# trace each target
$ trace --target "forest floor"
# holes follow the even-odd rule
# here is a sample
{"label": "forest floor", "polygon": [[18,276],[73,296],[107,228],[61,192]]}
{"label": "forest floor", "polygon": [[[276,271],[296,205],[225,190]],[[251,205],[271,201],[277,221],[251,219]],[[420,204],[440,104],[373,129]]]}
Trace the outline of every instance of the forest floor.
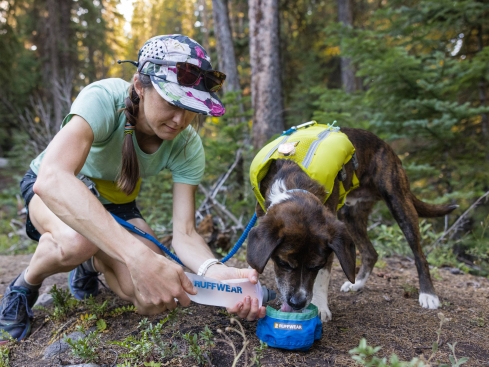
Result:
{"label": "forest floor", "polygon": [[[374,270],[364,290],[356,293],[343,293],[338,290],[346,278],[335,260],[329,294],[329,307],[333,314],[333,320],[323,324],[323,336],[306,352],[288,351],[271,348],[260,350],[260,343],[255,334],[257,322],[242,322],[249,345],[246,349],[249,356],[257,351],[262,366],[356,366],[349,353],[351,349],[357,347],[361,338],[365,338],[370,346],[382,346],[378,356],[387,357],[394,353],[402,360],[410,360],[415,357],[430,358],[440,325],[439,312],[450,320],[441,329],[438,352],[430,359],[433,366],[449,362],[450,349],[448,344],[456,344],[455,351],[457,358],[468,357],[469,361],[463,366],[489,366],[489,279],[460,273],[449,269],[432,269],[432,277],[441,302],[439,310],[429,310],[419,307],[417,294],[418,280],[414,263],[407,257],[394,256],[384,259],[384,266]],[[216,331],[230,326],[230,316],[222,308],[193,304],[188,308],[179,308],[163,326],[161,338],[172,350],[154,366],[198,366],[196,358],[199,354],[182,335],[190,333],[199,334],[207,326],[217,338],[221,337]],[[43,359],[44,351],[50,343],[59,343],[57,336],[73,332],[88,311],[86,306],[80,304],[63,321],[53,322],[47,316],[50,311],[36,310],[32,328],[32,335],[22,343],[10,343],[10,366],[59,366],[87,362],[73,356],[70,350],[59,353],[48,359]],[[108,366],[122,365],[128,350],[109,342],[123,340],[128,337],[140,338],[142,332],[137,327],[143,317],[133,312],[109,312],[128,304],[120,300],[109,290],[103,289],[96,302],[108,301],[108,311],[103,318],[107,325],[96,348],[97,359],[93,363]],[[26,266],[31,255],[0,256],[0,295],[12,280]],[[197,339],[207,361],[211,360],[212,366],[231,366],[234,358],[232,348],[226,343],[218,342],[211,346],[201,339]],[[47,279],[41,291],[54,284],[62,288],[67,286],[67,274],[58,274]],[[275,289],[273,269],[269,263],[259,281],[270,288]],[[235,333],[227,332],[237,349],[241,348],[242,338]],[[153,324],[165,318],[167,313],[148,318]],[[233,258],[234,265],[242,266],[246,264]],[[243,366],[243,356],[237,366]],[[271,303],[278,309],[278,303]]]}

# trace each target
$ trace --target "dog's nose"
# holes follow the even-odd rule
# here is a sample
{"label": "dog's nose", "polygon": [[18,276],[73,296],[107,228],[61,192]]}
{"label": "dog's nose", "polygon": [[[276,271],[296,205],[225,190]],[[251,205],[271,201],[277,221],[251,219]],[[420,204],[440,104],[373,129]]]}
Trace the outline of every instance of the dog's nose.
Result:
{"label": "dog's nose", "polygon": [[298,310],[302,310],[305,306],[307,301],[306,298],[305,298],[298,296],[293,296],[289,298],[287,303],[288,303],[291,308],[297,311]]}

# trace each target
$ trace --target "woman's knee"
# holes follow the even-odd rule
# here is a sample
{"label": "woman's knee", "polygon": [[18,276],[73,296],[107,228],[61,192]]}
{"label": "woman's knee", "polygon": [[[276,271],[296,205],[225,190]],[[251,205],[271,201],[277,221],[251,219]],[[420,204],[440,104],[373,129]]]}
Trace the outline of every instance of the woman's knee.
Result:
{"label": "woman's knee", "polygon": [[96,246],[83,236],[72,229],[68,227],[67,228],[57,233],[44,233],[41,237],[39,244],[41,246],[53,246],[58,256],[58,261],[60,265],[69,267],[72,266],[76,266],[92,257],[98,250]]}

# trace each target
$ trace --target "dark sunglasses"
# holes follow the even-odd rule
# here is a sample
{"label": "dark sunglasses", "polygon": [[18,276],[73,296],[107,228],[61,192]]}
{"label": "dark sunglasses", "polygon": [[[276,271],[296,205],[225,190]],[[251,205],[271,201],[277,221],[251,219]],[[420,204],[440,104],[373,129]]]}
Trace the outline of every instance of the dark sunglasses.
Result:
{"label": "dark sunglasses", "polygon": [[[185,62],[179,62],[164,60],[149,58],[151,59],[145,59],[142,63],[128,60],[118,60],[118,63],[129,62],[137,67],[140,73],[147,61],[157,65],[166,66],[176,66],[177,72],[177,80],[180,85],[185,86],[193,86],[197,84],[201,75],[203,78],[205,88],[211,92],[216,92],[221,89],[226,78],[225,74],[216,70],[203,70],[197,65]],[[142,72],[143,74],[154,75],[153,73]]]}

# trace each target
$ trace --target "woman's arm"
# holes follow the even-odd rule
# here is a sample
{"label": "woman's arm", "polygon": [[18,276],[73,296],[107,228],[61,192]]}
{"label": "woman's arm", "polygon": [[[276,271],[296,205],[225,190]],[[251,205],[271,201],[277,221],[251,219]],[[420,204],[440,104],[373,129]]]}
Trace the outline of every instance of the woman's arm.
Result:
{"label": "woman's arm", "polygon": [[[210,258],[214,258],[214,256],[203,238],[196,232],[195,225],[195,194],[197,187],[185,184],[175,183],[173,190],[173,238],[172,245],[177,255],[187,267],[196,273],[203,262]],[[210,267],[206,273],[206,276],[220,280],[231,279],[248,278],[251,282],[256,284],[258,280],[258,273],[253,269],[241,269],[217,264]],[[251,321],[259,317],[264,317],[266,312],[264,307],[259,308],[257,299],[246,298],[228,311],[236,314],[240,317],[245,318]]]}
{"label": "woman's arm", "polygon": [[84,236],[111,257],[127,265],[136,288],[146,303],[157,305],[165,304],[170,310],[176,306],[174,298],[178,299],[183,305],[187,305],[191,302],[185,292],[195,293],[192,285],[180,267],[163,257],[154,253],[117,223],[98,200],[76,176],[81,169],[87,157],[94,139],[92,129],[82,117],[75,115],[71,120],[54,138],[50,144],[43,159],[33,191],[38,195],[53,213],[69,226]]}

